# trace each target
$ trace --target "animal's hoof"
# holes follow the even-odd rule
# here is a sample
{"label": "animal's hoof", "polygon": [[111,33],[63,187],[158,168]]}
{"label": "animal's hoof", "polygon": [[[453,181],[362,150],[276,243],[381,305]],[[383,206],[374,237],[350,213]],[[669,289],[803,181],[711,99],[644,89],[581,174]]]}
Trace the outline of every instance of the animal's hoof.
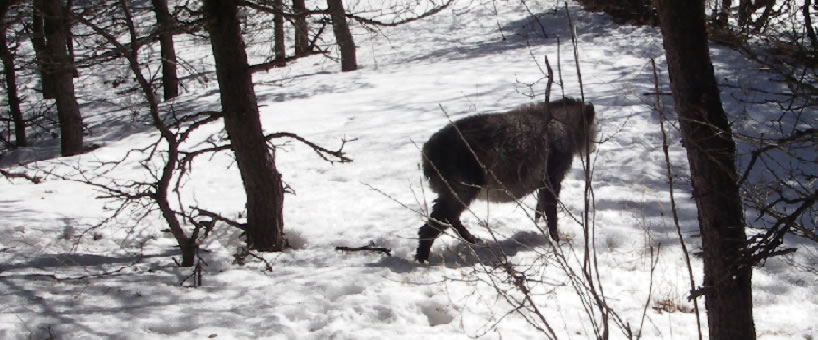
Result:
{"label": "animal's hoof", "polygon": [[429,254],[430,250],[426,250],[418,249],[414,258],[416,262],[423,264],[424,263],[428,263]]}

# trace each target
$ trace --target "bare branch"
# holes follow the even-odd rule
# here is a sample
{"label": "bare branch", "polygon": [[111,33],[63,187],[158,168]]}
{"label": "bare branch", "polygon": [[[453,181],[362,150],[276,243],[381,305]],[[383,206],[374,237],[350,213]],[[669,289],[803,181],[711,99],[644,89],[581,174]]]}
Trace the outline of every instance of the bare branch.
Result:
{"label": "bare branch", "polygon": [[[305,144],[311,148],[323,159],[331,163],[337,162],[344,163],[350,162],[353,160],[345,156],[343,149],[347,142],[355,141],[358,139],[350,139],[352,140],[343,139],[340,147],[336,150],[329,150],[314,143],[309,141],[302,137],[290,132],[277,132],[265,136],[267,141],[278,138],[291,138],[299,141]],[[333,160],[326,156],[334,157],[338,160]]]}
{"label": "bare branch", "polygon": [[447,2],[439,6],[437,6],[426,12],[414,17],[407,18],[392,22],[384,22],[355,15],[347,12],[346,17],[367,25],[380,26],[392,27],[401,25],[405,24],[422,19],[434,15],[447,8],[455,1],[453,0],[448,0]]}
{"label": "bare branch", "polygon": [[225,217],[217,213],[209,211],[205,209],[194,206],[192,206],[189,208],[196,210],[199,215],[209,217],[217,221],[223,222],[229,225],[244,231],[247,229],[246,225]]}

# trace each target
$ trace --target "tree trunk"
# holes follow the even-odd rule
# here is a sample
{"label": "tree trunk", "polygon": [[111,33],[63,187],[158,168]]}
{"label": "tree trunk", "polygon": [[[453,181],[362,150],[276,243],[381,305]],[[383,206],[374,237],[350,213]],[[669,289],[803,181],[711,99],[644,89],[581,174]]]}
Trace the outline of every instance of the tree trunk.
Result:
{"label": "tree trunk", "polygon": [[286,58],[285,36],[284,29],[283,0],[273,0],[273,5],[276,12],[274,19],[274,60],[278,65],[282,66],[286,64],[285,60]]}
{"label": "tree trunk", "polygon": [[295,52],[296,56],[304,55],[310,52],[310,42],[308,34],[309,32],[309,26],[306,19],[306,8],[304,0],[293,0],[292,5],[295,16],[296,15],[294,24],[295,28]]}
{"label": "tree trunk", "polygon": [[741,199],[736,181],[735,146],[727,118],[722,106],[710,57],[705,27],[704,0],[656,0],[668,63],[674,101],[689,162],[702,238],[704,269],[703,289],[708,316],[710,339],[726,340],[735,339],[751,340],[756,338],[752,312],[751,267],[744,263],[742,251],[747,245]]}
{"label": "tree trunk", "polygon": [[225,125],[243,182],[247,198],[247,243],[250,248],[265,251],[279,251],[283,248],[282,227],[283,188],[280,176],[276,168],[273,155],[269,152],[260,122],[258,108],[241,33],[236,0],[204,0],[204,8],[215,61]]}
{"label": "tree trunk", "polygon": [[83,124],[79,109],[74,92],[73,76],[74,70],[73,64],[67,52],[67,32],[70,28],[66,26],[66,16],[60,0],[42,0],[42,14],[44,18],[45,54],[44,67],[53,77],[56,103],[61,134],[61,154],[66,157],[83,152]]}
{"label": "tree trunk", "polygon": [[760,32],[769,22],[770,17],[773,15],[773,8],[775,5],[775,0],[757,0],[754,5],[753,12],[754,12],[763,7],[764,11],[753,24],[753,28],[754,32]]}
{"label": "tree trunk", "polygon": [[73,27],[72,16],[71,18],[74,0],[66,0],[66,5],[64,8],[64,23],[66,38],[66,47],[68,52],[69,58],[72,68],[72,78],[79,78],[79,70],[74,63],[75,59],[73,33],[72,35],[71,27]]}
{"label": "tree trunk", "polygon": [[6,36],[7,27],[5,23],[5,18],[11,5],[15,2],[14,1],[4,0],[0,2],[0,57],[4,67],[9,109],[15,128],[15,145],[19,147],[26,146],[26,127],[22,112],[20,108],[20,101],[17,89],[16,73],[14,56],[7,45]]}
{"label": "tree trunk", "polygon": [[718,27],[722,28],[726,28],[728,26],[730,11],[732,4],[732,0],[721,0],[718,14],[715,17],[715,23]]}
{"label": "tree trunk", "polygon": [[32,29],[32,34],[31,39],[40,72],[41,80],[42,94],[44,99],[54,99],[56,90],[54,84],[53,76],[45,65],[48,53],[47,50],[44,29],[44,23],[42,10],[43,6],[43,0],[33,0]]}
{"label": "tree trunk", "polygon": [[751,0],[739,0],[738,15],[738,25],[743,31],[747,27],[749,23],[751,18],[753,5]]}
{"label": "tree trunk", "polygon": [[810,41],[812,47],[814,51],[818,51],[818,37],[812,24],[812,20],[810,10],[809,10],[812,5],[812,0],[805,0],[804,4],[802,8],[802,13],[804,17],[804,23],[807,35]]}
{"label": "tree trunk", "polygon": [[342,71],[353,71],[357,69],[357,63],[356,58],[355,45],[346,20],[346,15],[342,0],[327,0],[328,8],[330,15],[337,44],[338,44],[341,54]]}
{"label": "tree trunk", "polygon": [[169,10],[167,0],[151,0],[154,10],[158,27],[161,52],[163,95],[164,100],[169,100],[179,95],[179,82],[177,74],[177,59],[173,39],[173,32],[175,24]]}

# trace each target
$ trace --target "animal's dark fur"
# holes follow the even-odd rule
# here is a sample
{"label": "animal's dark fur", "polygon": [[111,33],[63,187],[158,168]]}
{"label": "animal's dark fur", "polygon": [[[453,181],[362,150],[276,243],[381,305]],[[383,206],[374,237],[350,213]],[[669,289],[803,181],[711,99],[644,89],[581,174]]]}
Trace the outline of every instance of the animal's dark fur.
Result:
{"label": "animal's dark fur", "polygon": [[431,246],[440,233],[450,225],[467,241],[473,243],[477,241],[460,222],[460,215],[473,200],[480,199],[498,202],[507,202],[519,199],[539,189],[536,219],[545,214],[550,235],[554,240],[559,241],[557,229],[557,202],[560,190],[560,184],[572,164],[573,157],[594,150],[594,144],[589,142],[596,138],[597,128],[593,104],[585,104],[573,99],[563,99],[547,105],[543,103],[524,105],[504,114],[485,114],[468,117],[449,124],[433,135],[423,146],[423,170],[432,190],[438,194],[429,221],[419,229],[420,240],[415,259],[422,262],[428,260]]}

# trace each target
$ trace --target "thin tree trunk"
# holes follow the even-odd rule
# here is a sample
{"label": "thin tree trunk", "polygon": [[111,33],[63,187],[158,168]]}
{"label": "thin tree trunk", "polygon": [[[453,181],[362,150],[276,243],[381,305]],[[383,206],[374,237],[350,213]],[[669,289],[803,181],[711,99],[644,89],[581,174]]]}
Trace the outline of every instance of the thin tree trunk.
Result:
{"label": "thin tree trunk", "polygon": [[276,12],[274,16],[274,60],[278,65],[282,66],[286,64],[286,55],[285,36],[284,29],[283,0],[273,0],[273,5]]}
{"label": "thin tree trunk", "polygon": [[338,44],[341,54],[342,71],[353,71],[357,69],[356,52],[355,45],[346,20],[346,15],[342,0],[327,0],[328,8],[330,15],[337,44]]}
{"label": "thin tree trunk", "polygon": [[813,50],[818,50],[818,37],[812,24],[812,20],[810,10],[811,5],[812,7],[812,0],[805,0],[802,11],[804,18],[804,22],[805,28]]}
{"label": "thin tree trunk", "polygon": [[179,96],[179,82],[177,74],[177,57],[173,40],[174,20],[170,13],[167,0],[152,0],[152,2],[158,26],[161,51],[163,95],[164,100],[168,100]]}
{"label": "thin tree trunk", "polygon": [[83,125],[81,116],[74,92],[73,75],[73,64],[67,52],[67,32],[70,28],[66,26],[66,16],[60,0],[42,0],[42,12],[44,19],[44,33],[46,41],[45,69],[53,75],[58,116],[61,133],[61,154],[66,157],[83,152]]}
{"label": "thin tree trunk", "polygon": [[42,9],[44,0],[33,0],[32,29],[32,34],[31,39],[40,72],[41,80],[42,94],[44,99],[54,99],[56,91],[52,74],[49,69],[45,66],[48,52],[47,51],[46,40],[44,30],[44,23]]}
{"label": "thin tree trunk", "polygon": [[265,251],[279,251],[283,248],[282,227],[283,188],[280,176],[276,168],[273,155],[269,152],[260,122],[258,108],[241,33],[236,0],[204,0],[204,8],[215,61],[225,125],[243,182],[247,198],[247,241],[250,248]]}
{"label": "thin tree trunk", "polygon": [[735,162],[735,146],[728,121],[721,102],[710,57],[705,27],[704,0],[656,0],[668,63],[674,101],[689,162],[701,232],[704,264],[704,281],[702,290],[705,295],[710,339],[728,340],[733,339],[751,340],[756,338],[752,312],[752,293],[751,280],[752,268],[744,263],[742,251],[747,245],[742,204],[738,189]]}
{"label": "thin tree trunk", "polygon": [[0,1],[0,57],[4,67],[9,109],[13,121],[15,126],[15,145],[21,147],[27,145],[26,136],[26,127],[22,112],[20,108],[20,101],[17,89],[16,73],[14,56],[7,45],[6,36],[7,27],[5,23],[5,18],[10,7],[15,1],[5,0]]}
{"label": "thin tree trunk", "polygon": [[293,0],[292,5],[295,16],[295,40],[294,38],[295,52],[296,56],[304,55],[310,52],[310,42],[308,34],[309,32],[309,26],[306,19],[306,8],[304,0]]}

